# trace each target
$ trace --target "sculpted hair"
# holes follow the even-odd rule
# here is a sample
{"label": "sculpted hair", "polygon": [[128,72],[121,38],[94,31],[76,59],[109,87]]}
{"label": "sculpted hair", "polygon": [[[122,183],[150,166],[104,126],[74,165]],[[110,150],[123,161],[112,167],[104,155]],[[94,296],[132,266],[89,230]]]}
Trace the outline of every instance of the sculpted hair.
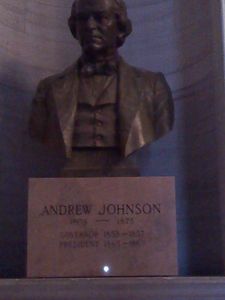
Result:
{"label": "sculpted hair", "polygon": [[[119,31],[117,41],[117,46],[120,47],[124,44],[126,38],[132,31],[132,24],[130,20],[127,15],[127,10],[125,2],[122,0],[111,0],[113,3],[115,7],[115,15],[117,20],[118,26]],[[71,14],[68,20],[68,24],[71,32],[73,36],[77,39],[76,34],[76,15],[77,2],[83,0],[75,0],[72,6],[71,13]]]}

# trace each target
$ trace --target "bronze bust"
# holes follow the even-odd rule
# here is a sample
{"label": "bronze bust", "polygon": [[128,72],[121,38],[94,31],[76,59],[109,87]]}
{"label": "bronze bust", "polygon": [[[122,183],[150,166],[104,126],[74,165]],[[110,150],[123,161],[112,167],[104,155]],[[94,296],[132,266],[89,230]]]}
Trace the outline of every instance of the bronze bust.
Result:
{"label": "bronze bust", "polygon": [[78,61],[61,73],[47,78],[40,82],[32,105],[32,110],[29,127],[31,136],[52,147],[61,147],[69,161],[63,171],[63,176],[101,176],[113,174],[118,176],[130,174],[118,172],[113,173],[113,169],[135,151],[161,137],[171,130],[173,123],[173,104],[170,90],[162,74],[139,69],[127,64],[118,54],[118,48],[122,46],[126,38],[132,31],[132,24],[128,18],[126,6],[123,0],[76,0],[73,4],[71,14],[68,23],[73,36],[81,44],[82,54]]}

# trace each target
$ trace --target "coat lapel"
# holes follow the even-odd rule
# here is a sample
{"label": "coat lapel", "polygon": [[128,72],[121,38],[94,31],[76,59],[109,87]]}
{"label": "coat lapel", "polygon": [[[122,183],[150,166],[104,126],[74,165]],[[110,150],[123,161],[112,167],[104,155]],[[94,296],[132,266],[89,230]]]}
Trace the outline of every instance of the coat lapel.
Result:
{"label": "coat lapel", "polygon": [[140,104],[141,93],[140,88],[139,75],[136,73],[134,68],[128,65],[121,59],[120,63],[119,80],[119,104],[120,136],[120,140],[122,153],[126,156],[127,154],[127,144],[131,130],[134,120],[139,108]]}
{"label": "coat lapel", "polygon": [[143,146],[147,143],[149,143],[154,139],[153,116],[153,110],[152,99],[153,95],[151,91],[144,81],[143,76],[140,72],[133,67],[128,65],[121,59],[120,70],[119,100],[120,122],[120,138],[121,148],[122,152],[125,157]]}
{"label": "coat lapel", "polygon": [[54,85],[53,94],[53,98],[55,101],[56,109],[61,131],[62,133],[64,143],[66,152],[69,157],[71,150],[72,137],[74,125],[74,119],[77,107],[77,99],[79,80],[77,69],[77,63],[64,72],[58,79],[56,84]]}

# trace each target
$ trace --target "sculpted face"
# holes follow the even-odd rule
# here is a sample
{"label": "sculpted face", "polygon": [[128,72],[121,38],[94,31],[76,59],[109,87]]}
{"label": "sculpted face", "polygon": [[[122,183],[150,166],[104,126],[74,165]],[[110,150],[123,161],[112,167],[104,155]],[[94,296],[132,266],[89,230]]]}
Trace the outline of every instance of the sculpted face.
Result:
{"label": "sculpted face", "polygon": [[76,11],[77,15],[76,17],[77,21],[76,27],[77,31],[77,37],[85,54],[94,55],[103,54],[109,51],[116,51],[117,47],[117,43],[118,27],[116,18],[115,13],[115,9],[112,0],[78,0],[77,5]]}

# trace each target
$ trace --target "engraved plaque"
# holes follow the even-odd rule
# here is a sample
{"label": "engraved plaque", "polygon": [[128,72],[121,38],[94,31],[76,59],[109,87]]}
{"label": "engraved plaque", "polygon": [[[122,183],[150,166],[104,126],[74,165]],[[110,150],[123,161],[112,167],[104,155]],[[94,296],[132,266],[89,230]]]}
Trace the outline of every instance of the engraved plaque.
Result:
{"label": "engraved plaque", "polygon": [[176,223],[175,196],[174,177],[140,177],[138,178],[104,178],[46,179],[30,179],[29,186],[28,233],[28,256],[27,273],[28,277],[85,277],[108,276],[158,276],[177,275]]}

